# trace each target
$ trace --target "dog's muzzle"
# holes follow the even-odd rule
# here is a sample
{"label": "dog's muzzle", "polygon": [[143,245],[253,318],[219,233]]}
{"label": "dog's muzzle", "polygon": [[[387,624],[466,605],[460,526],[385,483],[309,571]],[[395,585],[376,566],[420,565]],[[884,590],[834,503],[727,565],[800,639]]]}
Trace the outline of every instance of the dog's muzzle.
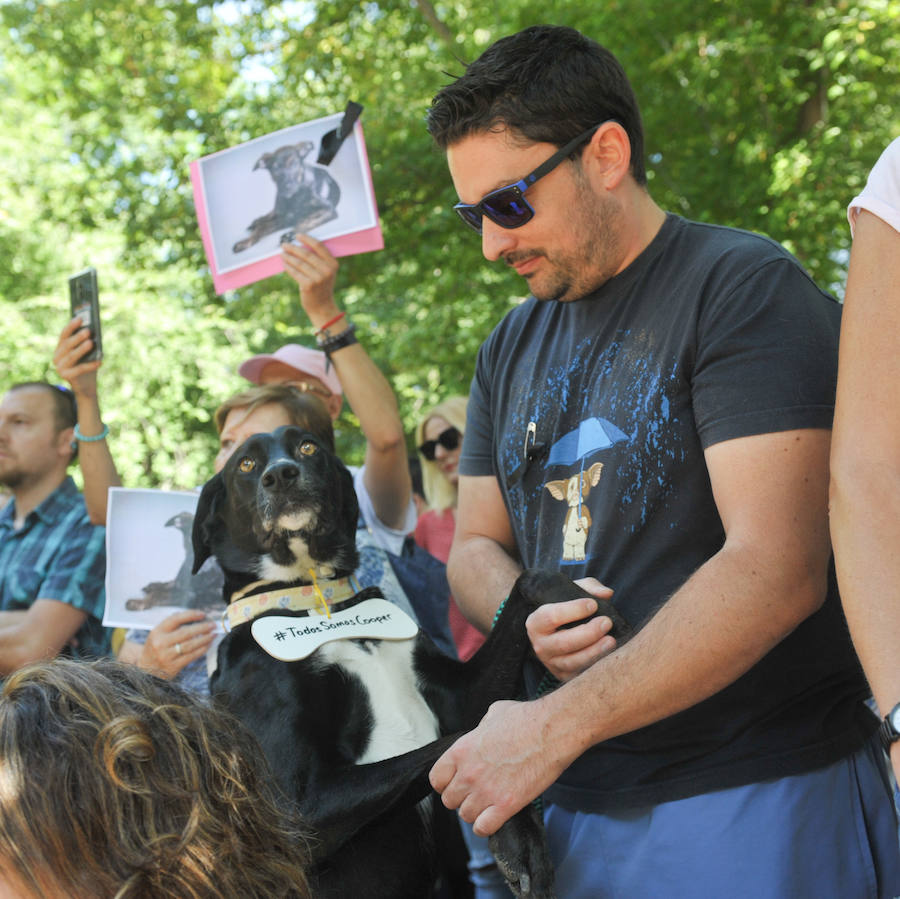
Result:
{"label": "dog's muzzle", "polygon": [[301,465],[286,456],[269,462],[260,477],[258,492],[258,504],[261,520],[266,531],[296,532],[307,527],[314,518],[317,504],[311,502],[312,497],[306,496],[303,487],[305,481]]}

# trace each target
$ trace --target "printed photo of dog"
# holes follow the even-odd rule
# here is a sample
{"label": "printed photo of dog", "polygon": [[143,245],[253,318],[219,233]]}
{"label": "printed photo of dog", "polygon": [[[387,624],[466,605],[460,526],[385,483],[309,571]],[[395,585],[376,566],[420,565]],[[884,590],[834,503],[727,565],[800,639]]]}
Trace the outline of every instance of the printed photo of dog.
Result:
{"label": "printed photo of dog", "polygon": [[252,170],[266,169],[276,186],[275,204],[271,211],[253,220],[247,227],[249,234],[234,244],[232,252],[241,253],[267,235],[283,229],[290,229],[281,235],[280,242],[288,242],[293,239],[295,231],[307,232],[337,217],[341,191],[338,183],[324,167],[317,165],[309,158],[316,148],[312,141],[305,140],[294,144],[282,146],[273,152],[262,153]]}
{"label": "printed photo of dog", "polygon": [[210,154],[190,163],[190,169],[199,226],[216,291],[220,294],[284,271],[281,248],[299,233],[307,233],[326,244],[337,257],[384,247],[361,122],[357,120],[334,148],[331,138],[342,125],[343,112],[290,126]]}

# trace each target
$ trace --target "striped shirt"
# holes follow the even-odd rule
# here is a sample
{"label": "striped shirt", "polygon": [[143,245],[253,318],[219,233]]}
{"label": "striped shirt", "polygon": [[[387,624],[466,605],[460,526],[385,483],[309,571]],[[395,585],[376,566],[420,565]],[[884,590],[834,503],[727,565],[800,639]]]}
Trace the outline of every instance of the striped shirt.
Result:
{"label": "striped shirt", "polygon": [[25,518],[23,527],[14,529],[14,498],[0,512],[0,611],[26,610],[38,599],[55,599],[87,613],[88,617],[76,635],[77,646],[70,654],[80,656],[109,655],[109,631],[101,625],[105,603],[105,528],[91,524],[83,499],[71,478],[66,476],[65,481]]}

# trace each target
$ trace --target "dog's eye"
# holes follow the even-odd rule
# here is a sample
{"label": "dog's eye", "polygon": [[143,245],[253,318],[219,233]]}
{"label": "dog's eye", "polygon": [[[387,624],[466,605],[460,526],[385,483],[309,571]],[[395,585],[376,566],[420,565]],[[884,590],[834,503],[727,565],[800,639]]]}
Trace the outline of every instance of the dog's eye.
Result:
{"label": "dog's eye", "polygon": [[254,460],[248,457],[243,457],[238,464],[238,469],[244,473],[248,473],[254,470],[256,466],[256,464]]}
{"label": "dog's eye", "polygon": [[310,456],[314,454],[319,450],[316,444],[310,441],[305,441],[300,445],[299,450],[302,455]]}

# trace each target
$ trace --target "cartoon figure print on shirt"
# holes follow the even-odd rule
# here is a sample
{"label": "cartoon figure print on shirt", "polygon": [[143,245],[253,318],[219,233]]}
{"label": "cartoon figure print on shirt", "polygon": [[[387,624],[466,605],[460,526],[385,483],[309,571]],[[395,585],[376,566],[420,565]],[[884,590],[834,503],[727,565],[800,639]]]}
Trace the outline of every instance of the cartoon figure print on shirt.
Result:
{"label": "cartoon figure print on shirt", "polygon": [[590,510],[582,503],[588,496],[591,488],[598,484],[604,463],[596,462],[586,471],[581,471],[566,479],[547,482],[544,486],[554,498],[566,502],[568,507],[562,529],[563,537],[562,561],[584,561],[586,557],[586,543],[591,524]]}
{"label": "cartoon figure print on shirt", "polygon": [[562,564],[586,561],[586,545],[591,523],[591,514],[585,502],[593,488],[598,485],[604,465],[598,460],[585,469],[587,459],[600,451],[628,438],[620,429],[606,419],[593,417],[581,422],[579,427],[565,435],[550,447],[546,466],[579,465],[579,470],[563,479],[547,481],[543,486],[556,499],[566,503],[567,507],[562,527],[563,544],[561,558]]}

